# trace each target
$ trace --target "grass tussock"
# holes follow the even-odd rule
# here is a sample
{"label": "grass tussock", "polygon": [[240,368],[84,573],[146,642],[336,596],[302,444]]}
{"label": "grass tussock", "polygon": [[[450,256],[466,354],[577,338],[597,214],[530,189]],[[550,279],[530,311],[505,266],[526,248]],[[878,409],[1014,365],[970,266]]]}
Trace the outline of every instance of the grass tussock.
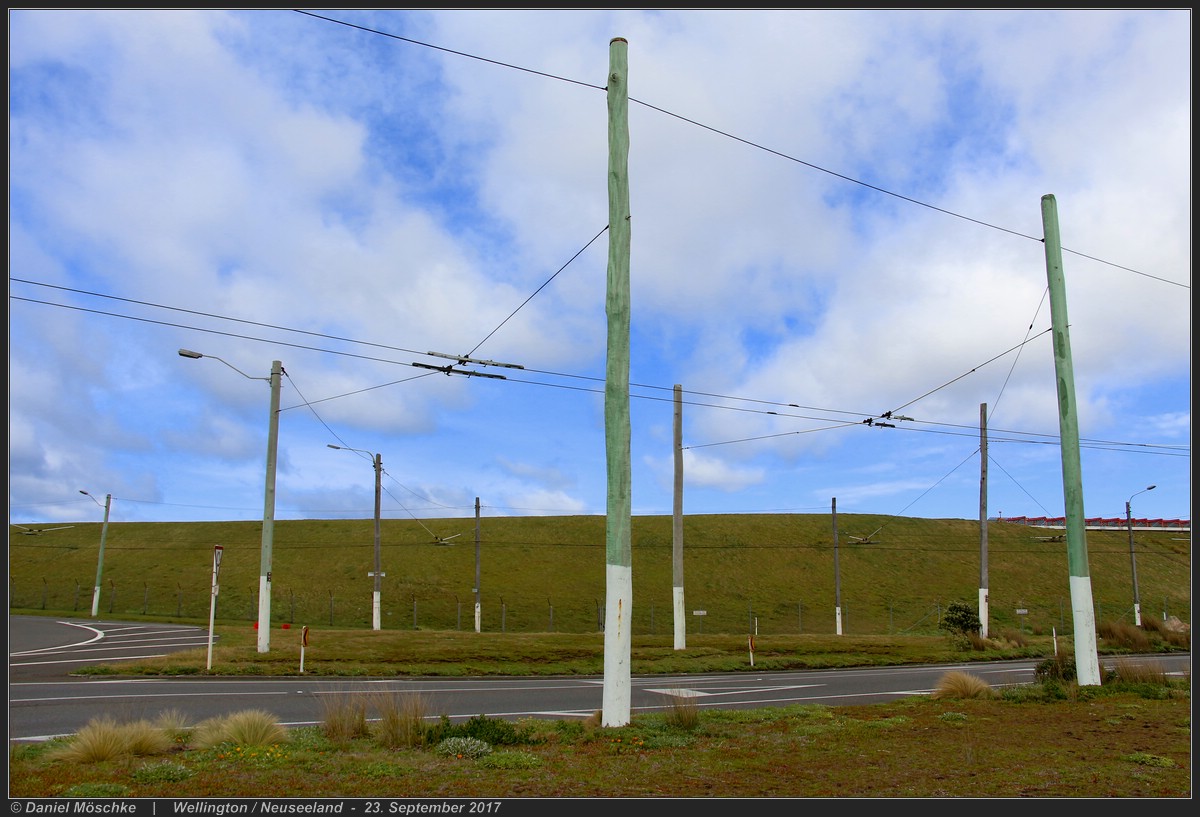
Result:
{"label": "grass tussock", "polygon": [[48,753],[53,759],[76,763],[99,763],[125,757],[145,757],[166,754],[177,745],[172,735],[146,719],[122,724],[109,717],[101,717],[91,721],[74,736],[50,749]]}
{"label": "grass tussock", "polygon": [[245,710],[220,717],[208,719],[197,724],[192,733],[192,746],[204,749],[214,748],[227,743],[245,747],[261,747],[287,742],[288,732],[271,713],[260,710]]}
{"label": "grass tussock", "polygon": [[700,712],[694,697],[683,695],[672,695],[665,713],[666,723],[670,726],[687,731],[693,731],[698,728],[700,721]]}
{"label": "grass tussock", "polygon": [[1097,629],[1098,635],[1111,644],[1135,651],[1145,651],[1151,648],[1151,637],[1145,629],[1129,623],[1109,620],[1100,623]]}
{"label": "grass tussock", "polygon": [[362,697],[349,694],[334,693],[321,697],[322,715],[322,728],[326,737],[335,745],[344,745],[357,738],[365,737],[368,733],[366,701]]}
{"label": "grass tussock", "polygon": [[1006,642],[1016,647],[1027,647],[1031,642],[1025,633],[1015,629],[1007,628],[1000,633],[1002,639]]}
{"label": "grass tussock", "polygon": [[1150,684],[1164,686],[1168,686],[1167,674],[1160,663],[1150,660],[1141,660],[1126,658],[1117,658],[1107,676],[1109,680],[1132,684]]}
{"label": "grass tussock", "polygon": [[[345,797],[439,797],[449,790],[466,797],[556,797],[566,790],[582,797],[1093,797],[1187,798],[1191,795],[1189,699],[1152,694],[1151,683],[1088,687],[1085,722],[1105,724],[1105,742],[1084,741],[1054,759],[1053,774],[1014,774],[1014,770],[1046,768],[1046,734],[1082,735],[1079,700],[1063,692],[1071,685],[1055,680],[1006,688],[1002,695],[979,694],[988,686],[966,672],[947,672],[938,688],[959,699],[951,711],[936,701],[913,699],[869,706],[828,707],[812,705],[750,710],[697,710],[679,695],[679,710],[662,715],[635,715],[625,727],[602,728],[600,711],[585,719],[509,723],[485,715],[431,729],[426,743],[408,748],[384,746],[376,729],[335,752],[320,727],[297,727],[284,752],[206,751],[191,743],[163,759],[142,764],[62,763],[67,748],[102,745],[108,749],[85,757],[129,758],[125,736],[134,725],[98,720],[71,740],[60,739],[41,751],[10,752],[10,797],[159,797],[185,788],[191,797],[327,797],[332,786]],[[372,701],[382,724],[388,711],[415,719],[426,705],[416,696],[398,695]],[[198,723],[194,733],[253,739],[232,725],[237,717]],[[1125,676],[1149,679],[1156,674],[1129,661]],[[672,720],[679,713],[696,724],[685,733]],[[780,774],[782,758],[806,774]],[[1187,679],[1164,678],[1162,683],[1186,689]],[[986,762],[983,749],[1007,760],[1000,764]],[[242,715],[262,726],[264,712]]]}
{"label": "grass tussock", "polygon": [[940,678],[936,687],[930,696],[935,699],[989,699],[996,696],[991,686],[977,676],[961,671],[952,671],[946,673]]}
{"label": "grass tussock", "polygon": [[96,763],[116,759],[126,754],[127,743],[119,725],[113,718],[101,717],[91,721],[86,725],[71,739],[51,749],[48,753],[50,758],[73,763]]}
{"label": "grass tussock", "polygon": [[429,715],[429,703],[426,697],[418,693],[379,692],[372,700],[379,717],[375,729],[375,733],[378,743],[385,748],[412,748],[424,745],[429,733],[426,722]]}

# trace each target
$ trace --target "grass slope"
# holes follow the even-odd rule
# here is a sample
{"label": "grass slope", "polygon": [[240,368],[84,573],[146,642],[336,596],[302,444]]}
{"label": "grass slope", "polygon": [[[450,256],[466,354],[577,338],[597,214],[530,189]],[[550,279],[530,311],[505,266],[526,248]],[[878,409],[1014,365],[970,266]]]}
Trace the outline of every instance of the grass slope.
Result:
{"label": "grass slope", "polygon": [[[834,634],[838,601],[843,612],[843,634],[936,634],[940,612],[952,600],[977,606],[982,546],[978,521],[838,514],[837,544],[829,515],[755,514],[684,516],[684,582],[688,633]],[[600,632],[605,598],[605,518],[596,516],[482,518],[479,522],[479,581],[481,629],[491,632]],[[213,545],[222,545],[218,621],[256,622],[261,549],[261,522],[110,523],[103,563],[101,614],[114,617],[133,615],[208,621]],[[373,520],[276,520],[273,539],[272,622],[345,628],[370,627],[374,558]],[[383,629],[473,630],[476,577],[475,519],[382,520]],[[988,527],[989,628],[995,633],[1014,628],[1030,634],[1070,633],[1072,625],[1066,544],[1053,538],[1063,532],[993,521]],[[33,536],[9,535],[10,610],[89,614],[102,526],[96,522]],[[633,633],[668,637],[672,632],[672,518],[655,516],[632,519]],[[1144,614],[1190,619],[1190,543],[1185,533],[1136,531],[1138,583]],[[1132,578],[1126,531],[1088,531],[1089,566],[1097,620],[1132,621]],[[436,544],[430,530],[443,537],[459,534],[448,545]]]}

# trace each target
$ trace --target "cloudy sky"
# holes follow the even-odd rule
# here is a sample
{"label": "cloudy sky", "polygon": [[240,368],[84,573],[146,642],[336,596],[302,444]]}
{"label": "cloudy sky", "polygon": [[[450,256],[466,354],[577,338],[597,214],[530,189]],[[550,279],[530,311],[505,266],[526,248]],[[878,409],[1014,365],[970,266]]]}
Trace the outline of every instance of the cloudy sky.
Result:
{"label": "cloudy sky", "polygon": [[[110,493],[113,522],[261,519],[273,360],[281,360],[276,519],[372,516],[375,453],[382,457],[383,517],[445,520],[436,536],[466,530],[478,496],[484,516],[604,514],[606,491],[604,409],[608,197],[607,76],[612,38],[628,40],[633,513],[672,513],[674,384],[683,387],[684,513],[837,512],[976,519],[980,510],[980,406],[987,409],[990,515],[1062,516],[1063,484],[1041,197],[1057,201],[1080,429],[1085,515],[1123,517],[1130,497],[1136,517],[1190,518],[1191,11],[911,11],[349,10],[9,10],[9,522],[98,521]],[[454,363],[429,351],[522,367],[456,366],[501,377],[452,376],[426,367]]]}

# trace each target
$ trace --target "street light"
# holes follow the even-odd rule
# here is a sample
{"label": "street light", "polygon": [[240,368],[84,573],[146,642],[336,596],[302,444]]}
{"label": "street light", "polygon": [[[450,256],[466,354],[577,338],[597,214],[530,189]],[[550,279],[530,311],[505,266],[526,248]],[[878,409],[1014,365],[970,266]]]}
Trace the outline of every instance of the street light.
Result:
{"label": "street light", "polygon": [[278,422],[282,365],[279,360],[273,361],[270,377],[252,377],[221,358],[185,349],[178,349],[178,355],[191,359],[209,357],[218,360],[248,379],[268,381],[271,389],[263,523],[260,566],[259,603],[257,650],[260,654],[269,652],[270,626],[272,550],[275,501],[276,465],[278,441]]}
{"label": "street light", "polygon": [[1140,600],[1139,596],[1133,533],[1131,510],[1131,502],[1132,498],[1142,493],[1155,489],[1156,485],[1152,485],[1132,495],[1126,503],[1127,524],[1132,575],[1134,602],[1134,609],[1135,625],[1141,627]]}
{"label": "street light", "polygon": [[[102,577],[103,561],[112,498],[111,494],[107,494],[104,506],[104,518],[101,535],[91,615],[94,617],[98,616]],[[99,501],[87,491],[80,489],[80,493],[86,495],[99,505]]]}
{"label": "street light", "polygon": [[384,574],[381,569],[381,542],[380,519],[381,489],[381,456],[378,452],[373,455],[367,451],[359,449],[327,444],[330,449],[353,451],[373,456],[375,475],[374,539],[374,570],[371,574],[374,578],[374,584],[372,609],[373,630],[381,630],[381,579]]}

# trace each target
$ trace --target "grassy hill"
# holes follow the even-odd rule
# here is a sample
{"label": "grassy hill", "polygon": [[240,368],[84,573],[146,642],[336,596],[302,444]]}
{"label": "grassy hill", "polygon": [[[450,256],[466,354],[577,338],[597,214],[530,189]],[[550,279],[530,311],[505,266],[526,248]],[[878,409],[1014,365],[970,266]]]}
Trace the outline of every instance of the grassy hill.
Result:
{"label": "grassy hill", "polygon": [[[838,593],[845,634],[935,633],[940,613],[951,600],[977,606],[981,557],[979,521],[839,514],[837,549],[830,515],[751,514],[684,516],[684,585],[689,633],[833,634]],[[582,633],[600,630],[605,602],[605,519],[601,516],[482,518],[479,528],[481,627],[484,631]],[[223,546],[217,616],[221,622],[256,621],[261,548],[261,522],[110,523],[104,550],[101,616],[138,615],[208,621],[213,546]],[[272,569],[272,623],[370,629],[374,561],[373,519],[275,521]],[[384,629],[473,630],[476,568],[475,519],[382,521],[382,625]],[[988,527],[989,630],[1069,634],[1072,625],[1066,544],[1050,539],[1063,531],[993,521]],[[84,523],[31,536],[9,528],[10,610],[90,615],[102,525]],[[633,633],[668,636],[672,631],[672,518],[657,516],[632,519]],[[1190,534],[1158,530],[1136,530],[1137,573],[1143,616],[1190,618]],[[1133,585],[1127,531],[1105,530],[1086,534],[1096,621],[1132,621]],[[436,544],[429,530],[455,539]]]}

